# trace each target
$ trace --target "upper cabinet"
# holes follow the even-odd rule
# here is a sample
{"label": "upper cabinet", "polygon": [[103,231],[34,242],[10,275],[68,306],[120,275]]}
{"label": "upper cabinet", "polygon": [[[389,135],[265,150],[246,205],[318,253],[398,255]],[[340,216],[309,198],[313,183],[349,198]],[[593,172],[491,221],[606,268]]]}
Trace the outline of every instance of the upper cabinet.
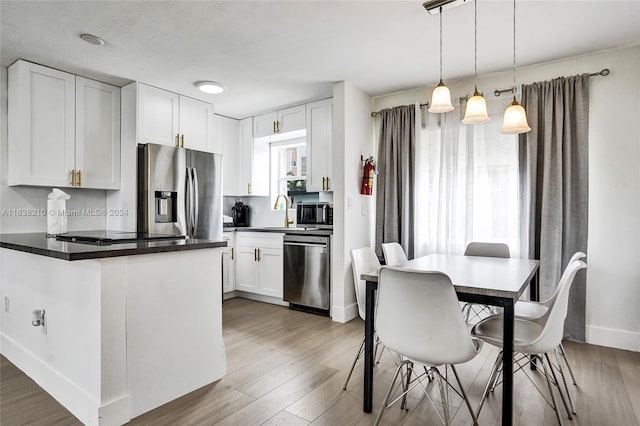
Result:
{"label": "upper cabinet", "polygon": [[9,68],[8,101],[8,124],[9,160],[8,185],[25,185],[96,188],[101,189],[120,189],[120,88],[24,61],[20,59]]}
{"label": "upper cabinet", "polygon": [[291,132],[304,130],[306,126],[305,119],[305,104],[269,113],[254,117],[254,137],[259,138],[287,133]]}
{"label": "upper cabinet", "polygon": [[326,99],[312,103],[306,104],[307,124],[307,148],[309,155],[309,161],[307,167],[307,191],[329,191],[333,190],[332,185],[332,99]]}
{"label": "upper cabinet", "polygon": [[238,168],[240,177],[238,190],[238,194],[231,194],[241,196],[247,195],[260,196],[269,196],[269,145],[267,142],[254,140],[253,130],[255,129],[254,119],[250,117],[239,121],[239,153],[240,163]]}
{"label": "upper cabinet", "polygon": [[172,146],[178,146],[208,152],[214,152],[214,124],[213,105],[205,102],[139,83],[138,88],[138,143],[153,143]]}
{"label": "upper cabinet", "polygon": [[76,76],[76,154],[77,186],[83,186],[93,188],[120,189],[121,165],[120,123],[121,113],[120,88],[103,83]]}

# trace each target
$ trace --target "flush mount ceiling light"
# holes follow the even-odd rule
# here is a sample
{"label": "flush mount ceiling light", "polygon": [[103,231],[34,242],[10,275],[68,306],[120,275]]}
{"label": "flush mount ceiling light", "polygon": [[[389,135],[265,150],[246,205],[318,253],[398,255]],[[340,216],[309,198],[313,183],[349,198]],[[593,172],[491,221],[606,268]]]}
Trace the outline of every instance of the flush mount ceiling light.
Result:
{"label": "flush mount ceiling light", "polygon": [[442,10],[440,10],[440,81],[433,91],[430,104],[428,111],[432,113],[445,113],[453,110],[454,106],[452,104],[450,91],[443,82],[442,75]]}
{"label": "flush mount ceiling light", "polygon": [[477,88],[477,0],[474,0],[474,67],[475,83],[473,96],[467,101],[467,105],[462,123],[467,124],[477,124],[491,121],[487,113],[486,101],[478,91]]}
{"label": "flush mount ceiling light", "polygon": [[98,37],[94,35],[84,33],[86,34],[80,34],[80,38],[84,41],[90,44],[98,46],[103,46],[105,43],[105,41],[99,37]]}
{"label": "flush mount ceiling light", "polygon": [[516,40],[516,5],[514,0],[513,5],[513,90],[513,101],[504,113],[503,126],[500,133],[507,134],[519,134],[529,132],[531,129],[528,124],[525,109],[516,101]]}
{"label": "flush mount ceiling light", "polygon": [[224,87],[220,83],[212,81],[199,81],[194,84],[203,92],[211,94],[218,94],[224,92]]}

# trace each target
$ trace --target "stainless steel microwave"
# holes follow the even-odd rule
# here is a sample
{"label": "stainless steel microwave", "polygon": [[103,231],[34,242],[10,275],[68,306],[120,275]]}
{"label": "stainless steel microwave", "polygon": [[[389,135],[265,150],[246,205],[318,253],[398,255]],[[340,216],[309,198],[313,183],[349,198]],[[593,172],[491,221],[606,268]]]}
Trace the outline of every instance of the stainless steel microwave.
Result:
{"label": "stainless steel microwave", "polygon": [[298,227],[314,227],[326,229],[332,229],[333,225],[333,205],[325,202],[318,203],[297,203],[296,222]]}

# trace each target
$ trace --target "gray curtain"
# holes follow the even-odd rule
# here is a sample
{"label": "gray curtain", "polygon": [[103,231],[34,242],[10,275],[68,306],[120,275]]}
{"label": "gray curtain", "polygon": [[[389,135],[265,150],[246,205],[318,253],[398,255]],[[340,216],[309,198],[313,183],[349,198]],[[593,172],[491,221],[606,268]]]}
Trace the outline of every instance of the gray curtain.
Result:
{"label": "gray curtain", "polygon": [[382,257],[381,244],[387,242],[399,242],[403,247],[408,257],[413,259],[414,237],[414,228],[413,224],[414,206],[413,192],[414,184],[415,156],[415,105],[407,105],[381,110],[380,115],[380,137],[378,155],[378,165],[376,211],[376,254]]}
{"label": "gray curtain", "polygon": [[[545,300],[551,295],[570,257],[578,250],[587,253],[588,201],[588,160],[589,74],[557,79],[522,86],[522,103],[526,111],[531,131],[519,136],[519,167],[521,203],[523,253],[528,253],[529,258],[540,259],[540,300]],[[568,314],[565,323],[565,337],[585,342],[585,308],[586,278],[582,270],[576,277],[570,294]]]}

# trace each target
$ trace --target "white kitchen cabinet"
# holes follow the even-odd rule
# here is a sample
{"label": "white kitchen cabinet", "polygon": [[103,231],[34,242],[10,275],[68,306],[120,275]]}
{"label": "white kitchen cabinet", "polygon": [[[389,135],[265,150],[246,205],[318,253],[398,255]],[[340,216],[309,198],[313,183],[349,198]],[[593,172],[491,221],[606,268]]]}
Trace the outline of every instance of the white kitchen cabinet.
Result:
{"label": "white kitchen cabinet", "polygon": [[312,103],[306,104],[307,124],[307,149],[309,161],[307,167],[307,191],[332,191],[332,99],[326,99]]}
{"label": "white kitchen cabinet", "polygon": [[239,121],[231,118],[216,115],[214,116],[215,128],[215,143],[217,151],[223,155],[223,194],[227,196],[235,196],[240,194],[240,188],[242,180],[241,171],[241,153],[239,135]]}
{"label": "white kitchen cabinet", "polygon": [[277,114],[275,111],[253,117],[253,121],[253,133],[256,138],[268,136],[272,135],[276,133],[276,128]]}
{"label": "white kitchen cabinet", "polygon": [[306,117],[305,112],[305,105],[300,105],[289,108],[264,114],[254,117],[254,137],[258,138],[297,131],[304,130]]}
{"label": "white kitchen cabinet", "polygon": [[227,293],[235,290],[236,274],[235,261],[236,257],[234,232],[223,232],[223,238],[227,243],[227,247],[224,248],[222,252],[222,280],[223,292]]}
{"label": "white kitchen cabinet", "polygon": [[225,194],[225,195],[248,196],[246,195],[259,196],[269,196],[269,143],[265,141],[255,141],[253,135],[253,118],[250,117],[239,121],[238,142],[239,157],[238,174],[239,178],[236,194]]}
{"label": "white kitchen cabinet", "polygon": [[121,105],[120,96],[120,88],[103,83],[76,76],[76,153],[75,167],[77,175],[76,184],[80,187],[111,189],[119,189],[121,177],[120,110]]}
{"label": "white kitchen cabinet", "polygon": [[20,59],[9,68],[8,107],[8,154],[9,160],[8,185],[24,185],[97,188],[102,189],[120,189],[120,88],[24,61]]}
{"label": "white kitchen cabinet", "polygon": [[168,91],[139,83],[138,88],[138,143],[152,143],[171,146],[178,146],[208,152],[213,152],[214,144],[213,105],[208,103],[184,96]]}
{"label": "white kitchen cabinet", "polygon": [[152,143],[164,145],[175,146],[177,137],[179,133],[179,95],[171,92],[143,84],[138,84],[138,139],[139,143]]}
{"label": "white kitchen cabinet", "polygon": [[213,119],[213,153],[223,154],[223,126],[222,122],[224,118],[220,115],[214,114]]}
{"label": "white kitchen cabinet", "polygon": [[237,262],[236,289],[282,299],[283,295],[283,234],[277,233],[245,232],[236,232],[236,240]]}

